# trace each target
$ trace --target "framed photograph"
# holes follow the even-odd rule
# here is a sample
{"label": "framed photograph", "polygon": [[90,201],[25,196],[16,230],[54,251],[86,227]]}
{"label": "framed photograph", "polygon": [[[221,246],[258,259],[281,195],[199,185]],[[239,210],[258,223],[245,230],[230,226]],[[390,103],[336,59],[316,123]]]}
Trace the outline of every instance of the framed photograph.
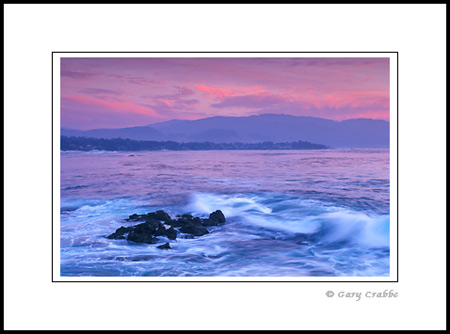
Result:
{"label": "framed photograph", "polygon": [[447,4],[208,4],[11,4],[4,4],[4,320],[4,330],[440,330],[447,328],[446,155]]}
{"label": "framed photograph", "polygon": [[188,52],[120,52],[52,52],[53,195],[52,281],[127,282],[194,281],[231,282],[398,282],[398,277],[398,136],[398,52],[250,52]]}

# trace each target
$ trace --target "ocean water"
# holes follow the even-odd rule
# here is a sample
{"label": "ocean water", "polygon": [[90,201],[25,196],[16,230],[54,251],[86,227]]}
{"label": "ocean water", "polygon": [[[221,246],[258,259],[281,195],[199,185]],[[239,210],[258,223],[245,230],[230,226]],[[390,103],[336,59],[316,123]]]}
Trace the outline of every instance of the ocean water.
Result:
{"label": "ocean water", "polygon": [[[61,152],[61,193],[60,234],[61,276],[132,277],[138,276],[161,277],[359,277],[390,276],[389,203],[389,150],[364,149],[360,150],[258,151],[177,151],[139,152]],[[205,218],[214,210],[222,210],[228,220],[224,225],[208,228],[210,234],[192,239],[178,239],[170,242],[172,249],[162,250],[153,245],[132,243],[126,240],[112,240],[105,238],[119,227],[137,224],[123,220],[133,213],[141,214],[162,209],[172,216],[187,213]],[[161,236],[161,243],[169,242]]]}

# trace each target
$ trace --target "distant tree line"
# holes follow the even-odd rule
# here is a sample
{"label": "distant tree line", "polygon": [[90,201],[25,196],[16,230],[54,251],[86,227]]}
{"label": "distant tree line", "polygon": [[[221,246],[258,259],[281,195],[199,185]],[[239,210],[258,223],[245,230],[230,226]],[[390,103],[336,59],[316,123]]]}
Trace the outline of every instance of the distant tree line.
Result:
{"label": "distant tree line", "polygon": [[192,142],[182,143],[171,141],[146,141],[118,138],[110,139],[83,137],[61,136],[61,151],[91,151],[95,150],[108,151],[152,151],[169,150],[173,151],[196,150],[301,150],[324,149],[330,148],[327,146],[303,141],[276,143],[272,142],[250,143],[222,143],[200,142]]}

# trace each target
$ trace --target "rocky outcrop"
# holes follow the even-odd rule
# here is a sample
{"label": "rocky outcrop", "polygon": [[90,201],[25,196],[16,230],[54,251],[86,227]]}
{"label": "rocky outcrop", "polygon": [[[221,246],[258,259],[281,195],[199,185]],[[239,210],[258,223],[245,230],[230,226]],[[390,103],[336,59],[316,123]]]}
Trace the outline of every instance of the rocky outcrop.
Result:
{"label": "rocky outcrop", "polygon": [[204,219],[201,223],[205,226],[216,226],[225,223],[226,219],[222,211],[218,210],[210,214],[208,219]]}
{"label": "rocky outcrop", "polygon": [[209,233],[209,231],[204,227],[200,224],[192,223],[190,222],[180,228],[180,232],[194,235],[195,236],[201,236]]}
{"label": "rocky outcrop", "polygon": [[171,249],[171,248],[169,243],[167,243],[157,246],[157,248],[162,249]]}
{"label": "rocky outcrop", "polygon": [[173,228],[173,226],[171,227],[170,228],[166,230],[166,236],[171,240],[175,240],[177,236],[178,232]]}
{"label": "rocky outcrop", "polygon": [[130,215],[129,218],[125,219],[127,221],[139,221],[151,219],[161,221],[167,222],[172,220],[170,216],[165,212],[161,210],[157,211],[146,214],[141,215],[135,214]]}
{"label": "rocky outcrop", "polygon": [[[190,238],[202,236],[209,233],[207,227],[212,226],[217,226],[226,222],[224,214],[219,210],[212,212],[208,218],[203,218],[195,217],[189,214],[184,214],[173,219],[165,212],[161,210],[140,215],[136,214],[130,215],[125,221],[137,222],[142,221],[145,222],[132,226],[122,226],[106,238],[113,239],[125,239],[132,242],[141,243],[154,244],[160,241],[159,237],[165,237],[171,240],[175,240],[180,233],[183,234],[183,238]],[[157,247],[161,249],[171,249],[170,244],[166,243]]]}

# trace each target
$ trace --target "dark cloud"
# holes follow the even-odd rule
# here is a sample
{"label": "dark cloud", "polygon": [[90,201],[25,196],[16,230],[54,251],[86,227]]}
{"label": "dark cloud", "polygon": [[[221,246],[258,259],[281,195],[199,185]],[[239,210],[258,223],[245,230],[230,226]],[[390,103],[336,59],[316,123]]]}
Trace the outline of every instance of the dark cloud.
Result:
{"label": "dark cloud", "polygon": [[113,90],[96,88],[84,88],[86,89],[79,90],[79,92],[84,94],[91,95],[121,95],[121,93]]}
{"label": "dark cloud", "polygon": [[389,58],[356,58],[358,59],[352,58],[298,58],[296,59],[290,59],[289,66],[309,66],[307,67],[316,66],[324,67],[333,66],[349,66],[356,67],[354,66],[372,65],[376,65],[384,63],[389,63]]}
{"label": "dark cloud", "polygon": [[163,80],[152,80],[148,78],[144,77],[125,77],[126,81],[127,79],[129,83],[142,86],[146,86],[153,85],[157,84],[158,85],[163,83]]}
{"label": "dark cloud", "polygon": [[174,86],[175,92],[170,94],[158,95],[154,96],[150,95],[141,96],[141,98],[149,99],[152,102],[142,105],[150,108],[154,110],[159,114],[167,116],[176,116],[176,112],[184,112],[193,110],[192,106],[197,104],[200,102],[196,99],[190,98],[185,98],[192,96],[195,92],[191,89],[186,87]]}
{"label": "dark cloud", "polygon": [[68,77],[74,79],[85,79],[93,77],[94,75],[93,73],[85,72],[81,72],[65,70],[61,70],[61,76],[66,77]]}
{"label": "dark cloud", "polygon": [[184,87],[174,86],[176,92],[172,94],[160,95],[155,96],[155,98],[171,100],[177,100],[190,96],[194,94],[194,91],[191,89],[187,87]]}

